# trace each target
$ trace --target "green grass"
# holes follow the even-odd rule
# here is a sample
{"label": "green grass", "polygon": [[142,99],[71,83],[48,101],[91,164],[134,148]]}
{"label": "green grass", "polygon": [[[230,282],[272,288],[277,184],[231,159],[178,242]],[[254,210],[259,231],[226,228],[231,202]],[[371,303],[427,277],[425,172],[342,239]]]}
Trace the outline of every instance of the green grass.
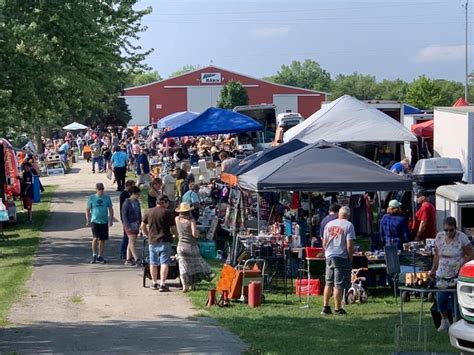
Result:
{"label": "green grass", "polygon": [[[298,295],[289,295],[287,306],[283,292],[265,293],[266,302],[260,307],[253,309],[244,304],[232,302],[232,308],[220,308],[216,306],[209,310],[204,306],[207,299],[207,290],[215,285],[215,281],[211,283],[204,282],[199,285],[197,290],[188,294],[200,316],[210,316],[218,320],[220,324],[232,331],[250,346],[250,353],[320,353],[389,354],[394,351],[395,326],[400,322],[399,308],[389,290],[375,289],[369,296],[369,303],[345,306],[348,313],[347,317],[335,316],[322,317],[319,313],[322,307],[322,296],[311,297],[311,309],[300,308],[305,304],[305,298],[300,303]],[[427,331],[427,351],[456,352],[450,345],[447,333],[440,334],[435,329],[428,310],[430,305],[425,304],[424,324]],[[413,300],[409,303],[405,303],[405,312],[404,325],[417,325],[420,300]],[[210,259],[213,270],[218,271],[221,263]]]}
{"label": "green grass", "polygon": [[56,187],[46,187],[40,203],[33,205],[33,224],[29,225],[25,225],[26,215],[22,210],[21,203],[17,203],[18,218],[17,219],[18,223],[14,226],[5,226],[4,234],[8,237],[7,241],[0,242],[0,327],[8,326],[7,316],[12,304],[22,297],[26,292],[24,285],[31,275],[33,259],[39,243],[40,235],[43,225],[49,214],[50,200]]}

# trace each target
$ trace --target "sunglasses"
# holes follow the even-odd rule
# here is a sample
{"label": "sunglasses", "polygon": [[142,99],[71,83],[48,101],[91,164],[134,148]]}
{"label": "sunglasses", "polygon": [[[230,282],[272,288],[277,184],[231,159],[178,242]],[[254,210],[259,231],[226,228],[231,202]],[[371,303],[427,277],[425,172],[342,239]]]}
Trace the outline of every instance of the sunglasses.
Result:
{"label": "sunglasses", "polygon": [[451,232],[455,231],[455,229],[444,229],[444,232]]}
{"label": "sunglasses", "polygon": [[105,188],[99,188],[96,190],[101,191],[105,190],[103,189]]}

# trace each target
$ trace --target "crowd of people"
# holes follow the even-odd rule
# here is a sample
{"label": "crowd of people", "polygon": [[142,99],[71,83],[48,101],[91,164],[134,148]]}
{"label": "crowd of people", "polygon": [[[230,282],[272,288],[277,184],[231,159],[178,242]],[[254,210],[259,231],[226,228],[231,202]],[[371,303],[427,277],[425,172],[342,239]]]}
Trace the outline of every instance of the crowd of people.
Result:
{"label": "crowd of people", "polygon": [[[162,292],[169,291],[166,281],[171,261],[177,256],[183,292],[189,292],[199,281],[212,279],[215,275],[199,253],[197,221],[203,204],[200,194],[201,177],[195,177],[191,169],[201,159],[215,163],[225,172],[238,162],[235,156],[240,154],[233,138],[190,138],[176,139],[163,137],[162,132],[151,129],[144,134],[136,129],[103,130],[90,130],[75,136],[69,131],[63,138],[43,139],[42,154],[60,154],[66,162],[74,148],[90,162],[93,173],[105,173],[109,179],[113,177],[120,195],[119,209],[123,232],[120,254],[126,266],[141,266],[143,261],[138,254],[136,243],[141,233],[147,237],[152,289]],[[455,277],[464,263],[473,258],[472,247],[466,235],[457,229],[455,219],[450,217],[445,220],[443,230],[438,232],[436,226],[436,211],[426,191],[419,191],[416,197],[419,208],[412,223],[403,215],[401,203],[395,199],[389,201],[386,213],[380,220],[379,228],[380,244],[384,246],[395,246],[401,251],[404,243],[434,238],[436,244],[432,275],[442,282],[446,282]],[[318,224],[320,241],[325,251],[326,267],[323,314],[327,315],[332,313],[329,302],[334,295],[335,314],[346,315],[342,302],[343,290],[348,288],[351,280],[351,268],[355,234],[350,208],[334,204],[329,207],[329,214]],[[109,231],[114,219],[114,211],[110,197],[104,193],[104,185],[98,182],[95,194],[88,198],[86,212],[86,224],[91,227],[93,238],[91,263],[106,263],[104,256],[105,241],[109,239]],[[24,204],[31,222],[32,172],[35,168],[33,158],[25,158],[22,191]],[[451,311],[453,301],[448,294],[439,292],[437,302],[442,318],[440,332],[449,328],[448,312]],[[408,160],[404,159],[391,166],[390,170],[398,174],[407,174],[409,170]],[[142,214],[141,198],[142,187],[146,187],[148,210]],[[157,173],[152,170],[152,160],[160,162],[161,169]],[[136,180],[126,180],[127,171],[135,171]],[[179,241],[173,250],[172,242],[175,237]]]}

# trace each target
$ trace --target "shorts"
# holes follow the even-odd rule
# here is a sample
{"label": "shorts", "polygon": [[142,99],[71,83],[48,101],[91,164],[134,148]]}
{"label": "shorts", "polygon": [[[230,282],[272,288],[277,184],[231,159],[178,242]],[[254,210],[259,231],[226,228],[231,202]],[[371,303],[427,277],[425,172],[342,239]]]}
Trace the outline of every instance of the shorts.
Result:
{"label": "shorts", "polygon": [[148,174],[138,175],[137,185],[149,185],[151,181],[152,180],[150,175]]}
{"label": "shorts", "polygon": [[149,261],[150,265],[158,266],[159,265],[169,265],[171,261],[171,243],[167,242],[159,242],[156,244],[149,244]]}
{"label": "shorts", "polygon": [[351,265],[349,259],[340,257],[330,257],[326,259],[326,267],[325,280],[327,286],[334,287],[338,289],[349,289],[351,281]]}
{"label": "shorts", "polygon": [[109,228],[108,224],[91,223],[92,234],[94,239],[98,239],[104,241],[109,239]]}
{"label": "shorts", "polygon": [[137,235],[139,234],[139,230],[134,230],[126,229],[124,230],[127,236],[132,235]]}
{"label": "shorts", "polygon": [[30,197],[24,196],[22,197],[23,205],[24,209],[28,210],[32,209],[32,207],[33,199]]}

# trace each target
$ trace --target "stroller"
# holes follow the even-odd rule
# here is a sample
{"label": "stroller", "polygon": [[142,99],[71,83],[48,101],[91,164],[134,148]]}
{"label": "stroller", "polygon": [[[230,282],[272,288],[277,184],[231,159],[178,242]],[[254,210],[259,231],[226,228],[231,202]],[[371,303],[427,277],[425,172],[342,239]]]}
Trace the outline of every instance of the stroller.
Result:
{"label": "stroller", "polygon": [[[143,287],[147,287],[147,279],[152,280],[150,269],[149,258],[148,238],[145,237],[143,240],[142,261],[143,276],[142,277]],[[172,245],[172,251],[171,262],[169,268],[167,280],[178,279],[179,287],[182,287],[179,271],[177,256],[176,246]],[[160,273],[160,266],[158,266],[158,276]]]}

